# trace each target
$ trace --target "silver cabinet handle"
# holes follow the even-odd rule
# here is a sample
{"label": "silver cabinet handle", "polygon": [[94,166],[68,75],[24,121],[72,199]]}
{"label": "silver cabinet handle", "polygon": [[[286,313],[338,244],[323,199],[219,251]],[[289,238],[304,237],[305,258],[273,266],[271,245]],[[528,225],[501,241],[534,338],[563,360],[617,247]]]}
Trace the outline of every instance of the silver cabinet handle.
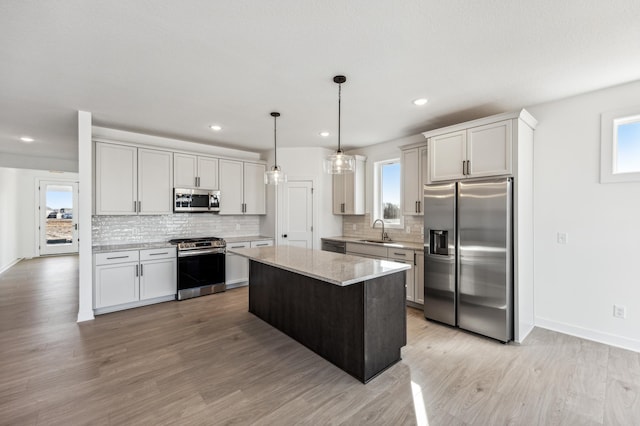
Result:
{"label": "silver cabinet handle", "polygon": [[143,274],[143,264],[140,264],[140,276],[144,275]]}
{"label": "silver cabinet handle", "polygon": [[138,201],[138,211],[140,214],[141,210],[141,201]]}
{"label": "silver cabinet handle", "polygon": [[128,258],[130,256],[126,255],[125,256],[121,256],[107,257],[107,260],[120,259]]}
{"label": "silver cabinet handle", "polygon": [[148,254],[151,256],[160,255],[167,255],[170,253],[166,252],[161,252],[163,253],[152,253]]}
{"label": "silver cabinet handle", "polygon": [[421,213],[421,201],[418,201],[418,211],[416,212]]}
{"label": "silver cabinet handle", "polygon": [[139,270],[138,266],[140,265],[135,265],[135,276],[138,277],[139,275]]}
{"label": "silver cabinet handle", "polygon": [[230,248],[232,249],[237,248],[246,248],[243,246],[231,246]]}
{"label": "silver cabinet handle", "polygon": [[396,255],[401,256],[406,256],[406,253],[402,253],[395,252],[392,254]]}
{"label": "silver cabinet handle", "polygon": [[465,175],[466,175],[465,169],[466,163],[466,162],[464,159],[462,162],[462,174]]}
{"label": "silver cabinet handle", "polygon": [[133,204],[134,213],[135,212],[137,212],[137,203],[134,199]]}
{"label": "silver cabinet handle", "polygon": [[267,246],[270,244],[266,243],[261,243],[263,244],[255,244],[256,247],[261,246]]}
{"label": "silver cabinet handle", "polygon": [[470,175],[471,173],[470,164],[470,160],[467,160],[467,175]]}

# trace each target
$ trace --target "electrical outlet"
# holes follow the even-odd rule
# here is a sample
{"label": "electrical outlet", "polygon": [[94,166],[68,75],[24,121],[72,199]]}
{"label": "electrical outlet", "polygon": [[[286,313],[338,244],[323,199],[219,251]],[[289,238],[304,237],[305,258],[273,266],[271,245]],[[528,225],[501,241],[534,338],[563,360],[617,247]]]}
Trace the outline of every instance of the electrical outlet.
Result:
{"label": "electrical outlet", "polygon": [[410,225],[407,225],[406,228],[406,232],[408,235],[411,231],[411,229]]}
{"label": "electrical outlet", "polygon": [[235,226],[236,231],[239,231],[241,228],[240,224],[238,222]]}
{"label": "electrical outlet", "polygon": [[567,244],[568,242],[568,234],[563,232],[558,232],[557,235],[557,243],[560,244]]}
{"label": "electrical outlet", "polygon": [[614,304],[613,309],[613,316],[616,318],[626,319],[626,308],[625,306],[617,305]]}

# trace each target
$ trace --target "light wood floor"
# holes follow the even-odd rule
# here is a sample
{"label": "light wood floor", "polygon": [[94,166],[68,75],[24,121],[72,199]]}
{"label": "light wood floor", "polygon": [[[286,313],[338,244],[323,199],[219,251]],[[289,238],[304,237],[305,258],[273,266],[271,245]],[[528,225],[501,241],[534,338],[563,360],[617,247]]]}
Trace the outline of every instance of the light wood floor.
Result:
{"label": "light wood floor", "polygon": [[267,425],[322,424],[536,425],[640,424],[640,354],[536,328],[523,345],[506,345],[423,320],[420,310],[408,309],[408,344],[403,350],[403,360],[366,386],[247,312],[247,288],[190,300],[167,303],[99,316],[96,320],[77,325],[77,257],[56,257],[23,261],[0,275],[0,424],[21,425],[142,424],[157,425],[262,424]]}

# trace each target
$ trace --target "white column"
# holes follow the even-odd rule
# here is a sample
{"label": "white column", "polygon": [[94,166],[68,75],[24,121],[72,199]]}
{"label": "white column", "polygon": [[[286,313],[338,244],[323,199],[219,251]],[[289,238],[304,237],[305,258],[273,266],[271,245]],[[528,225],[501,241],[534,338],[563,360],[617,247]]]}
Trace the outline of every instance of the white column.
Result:
{"label": "white column", "polygon": [[79,210],[78,214],[79,238],[79,308],[77,321],[80,322],[94,319],[93,306],[92,258],[92,173],[93,162],[92,135],[92,116],[90,112],[78,111],[79,190],[78,204]]}

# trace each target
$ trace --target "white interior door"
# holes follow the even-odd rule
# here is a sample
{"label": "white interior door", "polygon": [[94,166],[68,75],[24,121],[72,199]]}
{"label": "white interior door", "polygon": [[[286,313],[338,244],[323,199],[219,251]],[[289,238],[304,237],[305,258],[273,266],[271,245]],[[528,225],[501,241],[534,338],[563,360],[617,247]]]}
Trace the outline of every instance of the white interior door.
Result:
{"label": "white interior door", "polygon": [[290,181],[283,186],[283,195],[282,212],[280,226],[281,234],[280,243],[282,244],[307,248],[313,248],[313,183],[309,180],[302,181]]}
{"label": "white interior door", "polygon": [[78,196],[78,182],[50,181],[40,181],[39,188],[39,255],[46,255],[72,253],[78,253],[78,232],[77,228]]}

